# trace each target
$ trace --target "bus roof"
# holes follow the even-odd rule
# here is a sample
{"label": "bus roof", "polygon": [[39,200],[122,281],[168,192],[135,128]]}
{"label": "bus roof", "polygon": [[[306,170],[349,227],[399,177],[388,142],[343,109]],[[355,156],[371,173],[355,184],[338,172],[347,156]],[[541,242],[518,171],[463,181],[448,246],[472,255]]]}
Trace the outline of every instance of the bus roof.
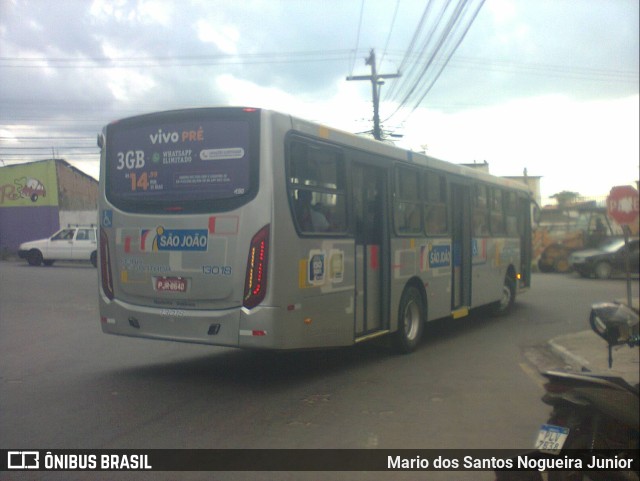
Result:
{"label": "bus roof", "polygon": [[530,193],[529,187],[522,182],[492,175],[467,166],[456,164],[420,153],[398,147],[351,133],[291,116],[292,129],[308,134],[316,136],[345,145],[368,151],[373,151],[377,154],[410,164],[423,166],[465,177],[469,177],[508,188]]}
{"label": "bus roof", "polygon": [[185,113],[192,111],[217,110],[229,110],[253,112],[260,111],[269,116],[289,119],[293,130],[312,136],[317,137],[361,150],[375,153],[399,161],[443,171],[452,174],[474,179],[531,194],[529,187],[518,181],[492,175],[467,166],[456,164],[423,154],[371,139],[338,129],[273,110],[244,106],[214,106],[210,107],[197,107],[148,113],[113,121],[109,125],[132,119],[152,118],[159,115]]}

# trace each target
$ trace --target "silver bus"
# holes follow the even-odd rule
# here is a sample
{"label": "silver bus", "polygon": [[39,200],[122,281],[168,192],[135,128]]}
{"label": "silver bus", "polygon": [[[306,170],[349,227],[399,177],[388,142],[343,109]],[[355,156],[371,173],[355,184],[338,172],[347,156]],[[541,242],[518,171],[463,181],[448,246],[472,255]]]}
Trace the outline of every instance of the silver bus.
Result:
{"label": "silver bus", "polygon": [[102,331],[109,334],[257,349],[298,349],[346,346],[388,334],[400,351],[410,352],[418,345],[425,321],[466,316],[474,307],[490,305],[498,312],[508,312],[518,292],[529,287],[531,258],[530,193],[525,185],[279,113],[262,109],[225,107],[176,110],[132,117],[108,124],[97,138],[101,151],[99,214],[99,300]]}

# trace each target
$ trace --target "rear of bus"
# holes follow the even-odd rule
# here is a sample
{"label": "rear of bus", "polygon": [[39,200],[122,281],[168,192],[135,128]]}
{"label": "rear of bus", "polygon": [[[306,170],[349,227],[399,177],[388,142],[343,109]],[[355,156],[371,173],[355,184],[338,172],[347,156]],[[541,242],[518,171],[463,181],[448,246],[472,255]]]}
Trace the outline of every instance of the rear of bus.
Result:
{"label": "rear of bus", "polygon": [[251,316],[270,318],[269,307],[259,307],[267,292],[266,279],[272,212],[271,160],[269,153],[261,155],[261,132],[267,125],[258,109],[216,108],[173,111],[128,118],[108,125],[100,136],[101,156],[99,261],[101,325],[103,332],[112,334],[240,347],[266,335],[266,329],[242,328],[253,324],[246,319]]}

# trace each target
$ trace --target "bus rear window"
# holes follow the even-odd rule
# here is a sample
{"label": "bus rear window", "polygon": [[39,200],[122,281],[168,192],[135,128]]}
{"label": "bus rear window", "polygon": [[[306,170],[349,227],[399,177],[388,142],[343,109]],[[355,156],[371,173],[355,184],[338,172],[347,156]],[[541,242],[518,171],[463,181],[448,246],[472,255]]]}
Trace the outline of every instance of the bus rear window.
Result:
{"label": "bus rear window", "polygon": [[258,127],[256,115],[243,114],[252,118],[210,118],[200,114],[189,118],[182,112],[129,119],[110,125],[107,132],[106,173],[106,195],[113,204],[127,211],[162,212],[166,211],[187,212],[226,210],[239,206],[254,196],[257,184]]}

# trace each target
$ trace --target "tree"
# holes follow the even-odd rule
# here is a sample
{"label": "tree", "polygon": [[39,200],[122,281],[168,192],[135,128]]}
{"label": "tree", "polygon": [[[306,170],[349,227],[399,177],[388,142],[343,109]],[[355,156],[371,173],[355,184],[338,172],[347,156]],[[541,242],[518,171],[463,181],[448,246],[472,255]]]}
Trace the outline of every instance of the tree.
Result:
{"label": "tree", "polygon": [[566,207],[571,204],[575,203],[576,199],[579,197],[579,193],[575,192],[566,191],[562,191],[562,192],[554,194],[549,198],[555,199],[558,205],[561,209]]}

